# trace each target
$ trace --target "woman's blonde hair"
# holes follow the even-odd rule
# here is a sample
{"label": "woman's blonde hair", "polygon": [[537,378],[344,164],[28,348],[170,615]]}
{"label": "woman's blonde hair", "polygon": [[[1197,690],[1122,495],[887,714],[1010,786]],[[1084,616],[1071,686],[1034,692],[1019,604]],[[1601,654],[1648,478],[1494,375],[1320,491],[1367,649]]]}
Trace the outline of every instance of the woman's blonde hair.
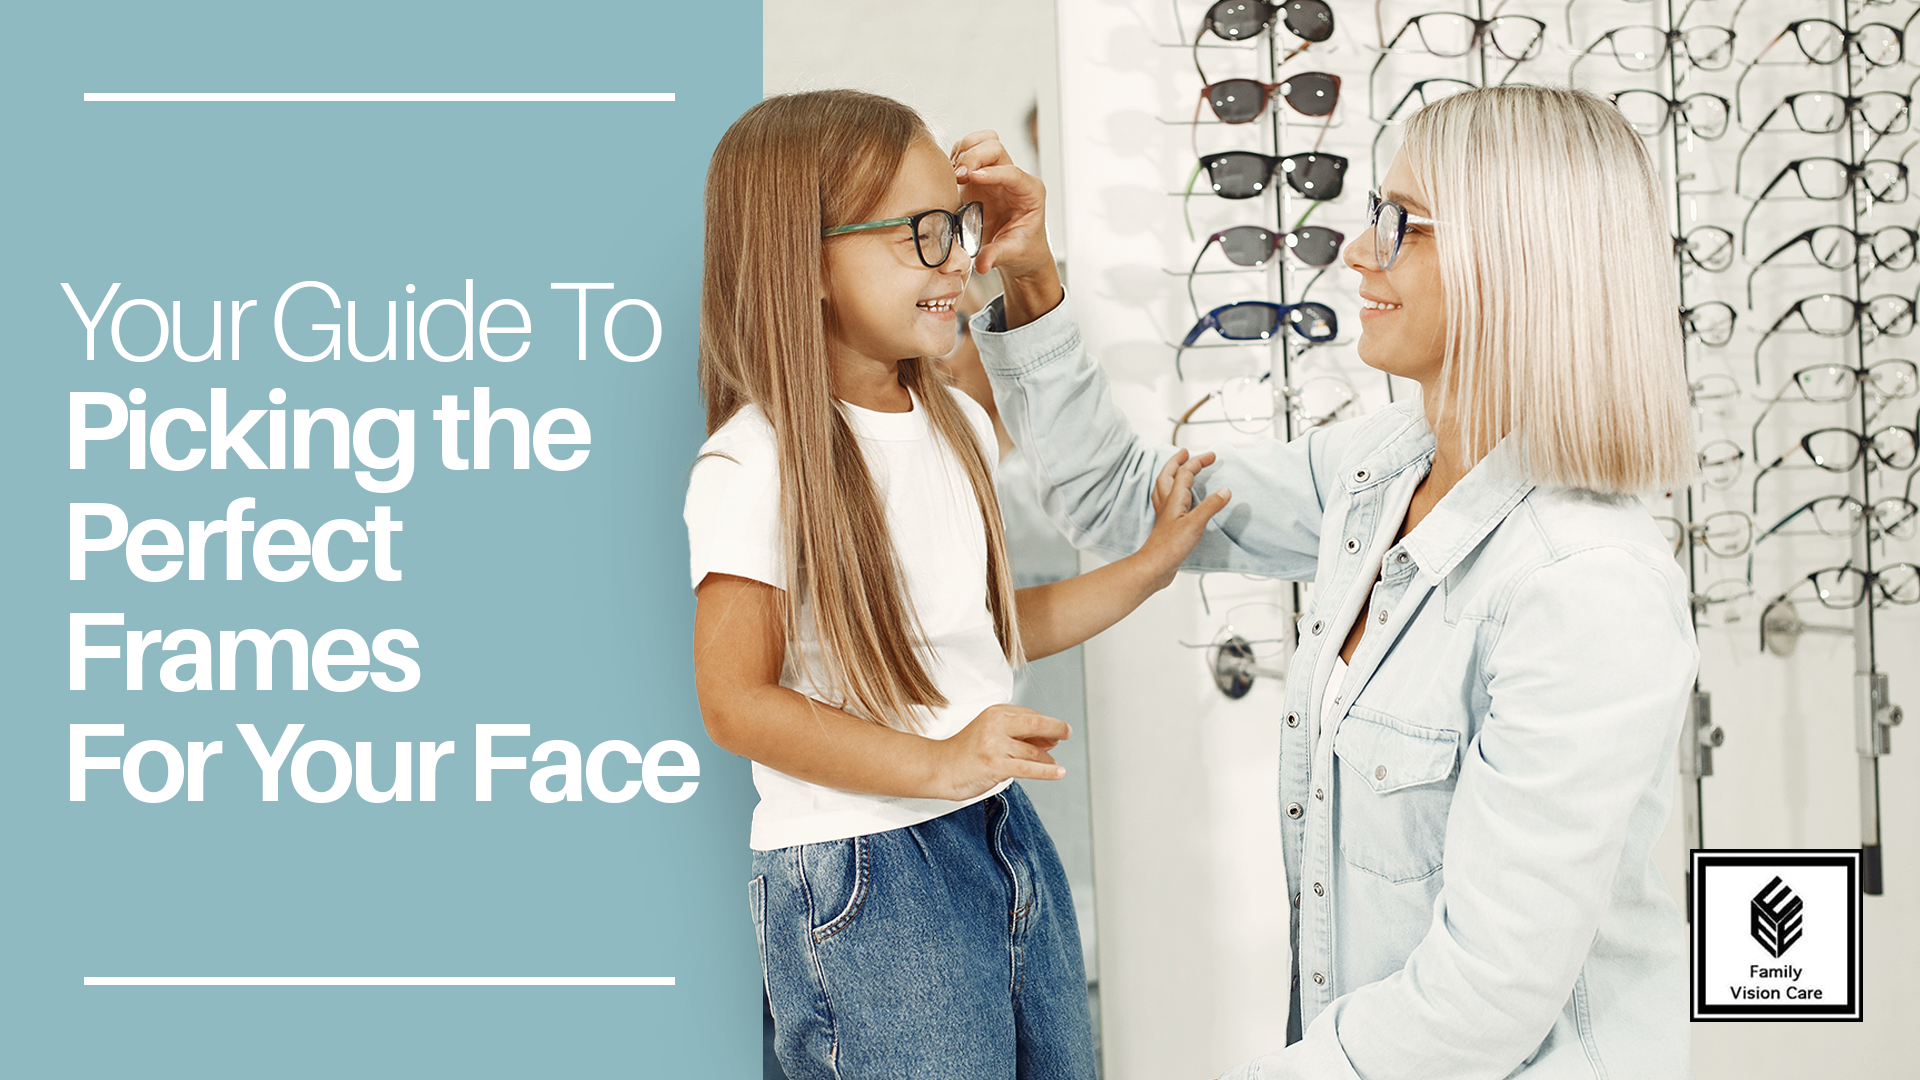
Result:
{"label": "woman's blonde hair", "polygon": [[1534,481],[1624,495],[1687,482],[1695,464],[1671,236],[1653,164],[1640,138],[1612,105],[1584,91],[1528,86],[1500,86],[1461,92],[1423,108],[1407,121],[1401,153],[1431,204],[1449,323],[1436,412],[1457,430],[1468,461],[1477,461],[1507,434],[1515,434],[1515,464]]}
{"label": "woman's blonde hair", "polygon": [[[824,302],[823,228],[862,221],[881,203],[910,147],[933,138],[915,110],[890,99],[849,89],[773,96],[748,110],[724,133],[711,159],[705,190],[705,241],[699,369],[710,435],[749,403],[758,406],[773,430],[778,455],[787,583],[782,600],[789,641],[799,637],[803,598],[821,644],[828,683],[843,692],[848,710],[876,722],[909,729],[919,726],[912,706],[936,708],[947,704],[916,647],[922,636],[891,541],[887,514],[853,431],[835,399],[829,353],[832,305]],[[1011,662],[1020,658],[1012,579],[990,467],[973,428],[950,393],[944,372],[927,357],[899,360],[898,379],[915,397],[969,479],[986,528],[986,595],[999,643]]]}

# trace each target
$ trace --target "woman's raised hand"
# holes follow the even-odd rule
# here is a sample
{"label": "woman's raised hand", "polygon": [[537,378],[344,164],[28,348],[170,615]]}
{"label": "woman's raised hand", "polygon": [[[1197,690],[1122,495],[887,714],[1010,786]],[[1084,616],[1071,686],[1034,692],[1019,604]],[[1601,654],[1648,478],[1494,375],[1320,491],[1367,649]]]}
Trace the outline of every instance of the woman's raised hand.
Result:
{"label": "woman's raised hand", "polygon": [[1194,456],[1182,448],[1167,461],[1156,478],[1151,498],[1157,520],[1141,552],[1162,574],[1156,589],[1170,583],[1178,567],[1197,544],[1208,521],[1227,505],[1231,497],[1230,489],[1223,488],[1194,503],[1192,490],[1197,474],[1217,460],[1213,451]]}
{"label": "woman's raised hand", "polygon": [[974,264],[980,272],[999,267],[1004,278],[1054,272],[1054,259],[1047,243],[1045,227],[1046,190],[1040,179],[1016,167],[999,137],[993,130],[980,130],[967,135],[956,143],[951,154],[957,181],[963,186],[965,199],[982,201],[985,213],[983,242]]}
{"label": "woman's raised hand", "polygon": [[1014,704],[997,704],[982,711],[960,732],[937,744],[938,764],[933,796],[957,801],[974,797],[1009,779],[1055,780],[1066,774],[1047,752],[1070,735],[1070,726],[1063,721]]}

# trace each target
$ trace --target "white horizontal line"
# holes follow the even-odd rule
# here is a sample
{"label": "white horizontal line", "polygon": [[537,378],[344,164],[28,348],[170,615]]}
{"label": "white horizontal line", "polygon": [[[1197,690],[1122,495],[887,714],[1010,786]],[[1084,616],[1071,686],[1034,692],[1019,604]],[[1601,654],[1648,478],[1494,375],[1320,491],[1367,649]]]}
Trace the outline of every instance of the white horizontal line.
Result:
{"label": "white horizontal line", "polygon": [[446,92],[392,93],[370,92],[268,92],[264,93],[222,92],[193,93],[149,92],[110,93],[90,92],[82,94],[84,102],[186,102],[201,103],[234,102],[673,102],[674,93],[456,93]]}
{"label": "white horizontal line", "polygon": [[88,976],[82,981],[85,986],[655,986],[674,986],[674,977],[601,976]]}

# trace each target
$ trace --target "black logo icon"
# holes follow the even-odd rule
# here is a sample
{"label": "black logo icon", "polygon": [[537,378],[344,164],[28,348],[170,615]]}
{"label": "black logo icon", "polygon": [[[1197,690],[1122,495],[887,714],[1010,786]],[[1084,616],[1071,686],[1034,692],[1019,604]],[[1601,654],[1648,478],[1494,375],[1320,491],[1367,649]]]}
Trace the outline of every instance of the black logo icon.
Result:
{"label": "black logo icon", "polygon": [[1772,957],[1779,958],[1802,936],[1801,924],[1802,901],[1777,875],[1751,898],[1751,935]]}

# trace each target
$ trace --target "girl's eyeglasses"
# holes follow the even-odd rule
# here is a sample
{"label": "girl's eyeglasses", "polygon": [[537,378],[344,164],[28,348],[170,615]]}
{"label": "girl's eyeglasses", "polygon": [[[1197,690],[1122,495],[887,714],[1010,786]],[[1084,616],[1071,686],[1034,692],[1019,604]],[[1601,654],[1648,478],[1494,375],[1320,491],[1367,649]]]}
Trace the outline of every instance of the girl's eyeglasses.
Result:
{"label": "girl's eyeglasses", "polygon": [[1610,100],[1638,133],[1645,137],[1656,136],[1677,119],[1685,128],[1704,140],[1716,140],[1726,133],[1730,117],[1730,102],[1720,95],[1701,92],[1676,100],[1652,90],[1632,89],[1611,94]]}
{"label": "girl's eyeglasses", "polygon": [[1870,272],[1883,268],[1895,271],[1905,270],[1915,264],[1916,248],[1920,248],[1920,232],[1903,226],[1885,226],[1870,233],[1856,231],[1840,225],[1824,225],[1806,230],[1779,246],[1763,258],[1750,273],[1747,285],[1749,308],[1753,307],[1753,281],[1760,268],[1796,246],[1804,243],[1816,264],[1829,270],[1843,270],[1851,268],[1864,259],[1871,258]]}
{"label": "girl's eyeglasses", "polygon": [[1704,345],[1717,347],[1726,345],[1730,341],[1737,316],[1731,305],[1720,301],[1711,301],[1679,311],[1683,333],[1698,338]]}
{"label": "girl's eyeglasses", "polygon": [[1730,268],[1734,257],[1734,237],[1730,231],[1715,225],[1702,225],[1675,239],[1675,252],[1694,265],[1709,272],[1719,272]]}
{"label": "girl's eyeglasses", "polygon": [[1217,307],[1200,318],[1185,336],[1176,352],[1176,374],[1185,379],[1180,367],[1181,354],[1211,328],[1228,341],[1251,341],[1270,340],[1284,327],[1289,327],[1303,339],[1317,344],[1332,341],[1337,335],[1337,317],[1331,308],[1318,302],[1279,304],[1266,301],[1243,301]]}
{"label": "girl's eyeglasses", "polygon": [[1338,104],[1341,79],[1337,76],[1322,72],[1308,72],[1292,76],[1278,83],[1264,83],[1254,79],[1236,78],[1213,83],[1202,88],[1201,97],[1220,121],[1227,124],[1244,124],[1255,121],[1264,113],[1275,93],[1301,115],[1317,117],[1329,115]]}
{"label": "girl's eyeglasses", "polygon": [[957,212],[936,208],[920,212],[915,215],[823,228],[822,237],[907,225],[911,227],[917,256],[923,265],[930,268],[940,268],[950,259],[954,239],[958,235],[963,251],[970,258],[978,254],[983,231],[983,203],[975,201],[966,204]]}
{"label": "girl's eyeglasses", "polygon": [[1383,271],[1391,268],[1400,253],[1408,225],[1434,226],[1443,223],[1429,217],[1413,215],[1395,201],[1382,199],[1377,190],[1368,192],[1367,220],[1373,235],[1376,266]]}

